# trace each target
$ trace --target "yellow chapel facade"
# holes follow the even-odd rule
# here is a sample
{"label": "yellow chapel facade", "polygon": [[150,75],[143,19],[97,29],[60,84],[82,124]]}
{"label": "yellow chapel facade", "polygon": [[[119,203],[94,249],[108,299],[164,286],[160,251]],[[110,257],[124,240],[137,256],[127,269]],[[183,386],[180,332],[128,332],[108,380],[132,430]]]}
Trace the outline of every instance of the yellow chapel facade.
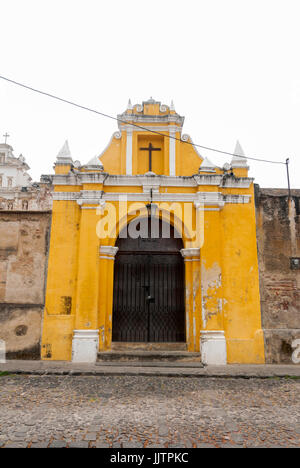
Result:
{"label": "yellow chapel facade", "polygon": [[67,143],[58,155],[55,166],[52,223],[42,341],[42,360],[71,360],[75,362],[95,362],[99,353],[110,352],[116,343],[129,345],[166,346],[198,354],[204,364],[249,363],[264,363],[264,340],[261,321],[253,179],[248,177],[248,166],[245,157],[233,156],[231,163],[221,168],[201,157],[189,136],[182,133],[184,119],[175,111],[173,102],[170,107],[152,99],[133,106],[129,103],[125,112],[117,116],[119,130],[113,134],[109,144],[102,154],[83,165],[73,161]]}

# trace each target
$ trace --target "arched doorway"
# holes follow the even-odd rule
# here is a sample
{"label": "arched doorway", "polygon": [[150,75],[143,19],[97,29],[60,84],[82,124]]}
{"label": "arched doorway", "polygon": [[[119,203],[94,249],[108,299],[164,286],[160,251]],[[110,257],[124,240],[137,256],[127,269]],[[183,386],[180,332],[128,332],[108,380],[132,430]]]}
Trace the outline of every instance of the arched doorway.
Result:
{"label": "arched doorway", "polygon": [[[114,272],[114,286],[112,332],[112,341],[117,342],[185,342],[185,318],[184,279],[184,262],[180,252],[184,244],[172,225],[157,219],[158,227],[156,237],[151,236],[150,221],[149,224],[148,235],[134,239],[129,236],[127,225],[121,233],[115,245],[119,248],[115,261]],[[169,236],[165,238],[165,232],[169,232]]]}

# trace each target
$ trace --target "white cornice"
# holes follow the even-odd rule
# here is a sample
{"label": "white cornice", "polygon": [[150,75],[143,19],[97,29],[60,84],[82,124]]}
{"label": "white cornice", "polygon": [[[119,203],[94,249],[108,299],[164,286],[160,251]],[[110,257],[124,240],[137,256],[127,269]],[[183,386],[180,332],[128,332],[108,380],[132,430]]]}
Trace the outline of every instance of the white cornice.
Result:
{"label": "white cornice", "polygon": [[119,249],[118,247],[108,246],[100,246],[100,247],[99,251],[101,258],[105,258],[114,259],[114,258],[117,253]]}
{"label": "white cornice", "polygon": [[226,188],[249,188],[251,184],[254,180],[254,178],[242,178],[230,177],[228,178],[224,178],[222,183],[219,185]]}
{"label": "white cornice", "polygon": [[192,187],[209,185],[227,188],[249,188],[254,179],[252,178],[243,178],[229,177],[227,178],[220,174],[198,174],[190,176],[173,176],[155,175],[151,176],[147,175],[109,175],[104,172],[83,172],[78,171],[63,175],[53,175],[53,185],[71,185],[79,186],[83,184],[103,184],[106,186],[139,186],[141,187],[151,185],[166,187]]}
{"label": "white cornice", "polygon": [[105,181],[104,186],[144,186],[151,185],[169,187],[194,187],[198,185],[193,178],[193,176],[189,177],[172,177],[160,175],[146,176],[148,175],[136,175],[132,176],[120,175],[109,175]]}
{"label": "white cornice", "polygon": [[146,131],[157,132],[168,132],[169,134],[170,129],[175,132],[180,132],[180,134],[182,130],[181,127],[175,126],[176,125],[172,126],[167,125],[163,126],[148,126],[146,125],[150,122],[146,122],[145,125],[141,125],[142,128],[128,124],[122,124],[122,126],[120,129],[121,131],[148,132]]}
{"label": "white cornice", "polygon": [[71,186],[81,185],[80,176],[80,175],[84,173],[77,172],[76,174],[71,172],[68,175],[60,174],[51,175],[53,185],[73,185]]}
{"label": "white cornice", "polygon": [[222,181],[223,176],[222,175],[210,174],[200,174],[198,175],[194,175],[193,177],[196,182],[196,183],[198,186],[205,185],[209,185],[220,186]]}
{"label": "white cornice", "polygon": [[87,172],[79,172],[79,171],[75,173],[71,172],[67,175],[57,174],[53,176],[53,184],[56,185],[76,185],[76,186],[88,183],[89,184],[102,184],[107,176],[107,174],[103,172],[97,172],[93,171]]}
{"label": "white cornice", "polygon": [[117,116],[118,120],[118,128],[123,130],[126,125],[131,123],[140,124],[144,127],[146,123],[146,125],[150,123],[162,123],[160,124],[169,123],[177,123],[181,129],[183,125],[184,121],[184,117],[177,114],[155,115],[150,115],[140,114],[140,115],[133,113],[134,114],[128,113],[124,113]]}
{"label": "white cornice", "polygon": [[[206,206],[213,206],[222,207],[226,204],[244,204],[249,203],[251,199],[251,195],[224,195],[219,192],[197,192],[195,193],[153,193],[152,200],[154,202],[189,202]],[[115,201],[142,202],[149,202],[149,193],[127,193],[111,192],[105,193],[102,191],[93,191],[83,190],[80,192],[53,192],[53,200],[63,200],[67,201],[72,200],[77,201],[78,205],[89,204],[98,204],[102,200],[110,202]]]}
{"label": "white cornice", "polygon": [[224,200],[226,204],[245,204],[249,203],[251,199],[251,195],[235,195],[229,194],[231,195],[224,195]]}
{"label": "white cornice", "polygon": [[58,201],[62,201],[60,200],[67,201],[76,201],[80,196],[80,192],[53,192],[53,200]]}
{"label": "white cornice", "polygon": [[182,257],[186,259],[186,258],[195,257],[199,257],[200,255],[200,248],[185,248],[180,250]]}

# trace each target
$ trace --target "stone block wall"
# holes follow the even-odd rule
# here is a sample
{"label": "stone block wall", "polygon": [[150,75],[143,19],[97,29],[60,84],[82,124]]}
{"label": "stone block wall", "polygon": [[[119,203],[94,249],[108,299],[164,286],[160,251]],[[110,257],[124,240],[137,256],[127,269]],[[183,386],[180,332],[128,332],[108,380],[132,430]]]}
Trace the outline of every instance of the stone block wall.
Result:
{"label": "stone block wall", "polygon": [[45,284],[50,233],[51,211],[22,212],[18,211],[0,211],[0,339],[5,340],[6,344],[7,358],[16,359],[39,359],[43,308],[45,295]]}
{"label": "stone block wall", "polygon": [[293,351],[292,344],[295,339],[300,339],[300,269],[295,268],[291,262],[293,258],[300,258],[300,190],[293,190],[289,201],[287,191],[279,189],[262,189],[256,186],[256,214],[258,253],[259,263],[262,322],[265,338],[265,355],[267,363],[292,363],[292,357]]}

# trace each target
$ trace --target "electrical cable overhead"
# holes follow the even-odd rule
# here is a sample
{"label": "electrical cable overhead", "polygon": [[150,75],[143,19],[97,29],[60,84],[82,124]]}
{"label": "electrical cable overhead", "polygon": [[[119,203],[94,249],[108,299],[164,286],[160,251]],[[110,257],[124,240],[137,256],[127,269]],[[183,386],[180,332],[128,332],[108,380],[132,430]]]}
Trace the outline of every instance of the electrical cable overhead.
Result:
{"label": "electrical cable overhead", "polygon": [[181,142],[182,143],[189,144],[195,147],[214,152],[225,155],[234,156],[245,159],[273,164],[287,165],[287,162],[279,161],[268,160],[266,159],[241,155],[229,152],[206,146],[187,141],[184,141],[179,138],[170,135],[166,135],[160,132],[141,126],[140,125],[122,120],[107,114],[60,97],[24,84],[0,75],[0,79],[8,82],[31,91],[73,106],[82,109],[102,116],[137,128],[148,131],[152,133],[173,139]]}

